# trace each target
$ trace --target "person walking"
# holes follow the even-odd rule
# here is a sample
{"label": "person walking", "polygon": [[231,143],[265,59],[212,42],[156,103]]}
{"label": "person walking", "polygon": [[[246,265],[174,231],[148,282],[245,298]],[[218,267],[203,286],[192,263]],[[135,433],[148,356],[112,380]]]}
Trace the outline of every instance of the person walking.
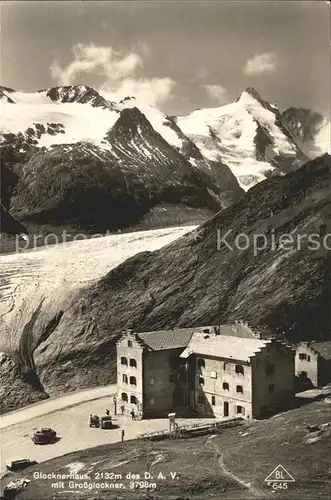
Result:
{"label": "person walking", "polygon": [[121,431],[121,442],[125,441],[124,440],[124,433],[125,435],[123,428]]}

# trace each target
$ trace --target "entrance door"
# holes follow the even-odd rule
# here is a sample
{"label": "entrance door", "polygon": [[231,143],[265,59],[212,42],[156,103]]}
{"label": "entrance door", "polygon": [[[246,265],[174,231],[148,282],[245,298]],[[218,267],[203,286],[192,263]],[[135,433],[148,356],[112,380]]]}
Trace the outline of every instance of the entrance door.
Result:
{"label": "entrance door", "polygon": [[229,404],[226,400],[224,403],[224,417],[230,416],[229,415]]}

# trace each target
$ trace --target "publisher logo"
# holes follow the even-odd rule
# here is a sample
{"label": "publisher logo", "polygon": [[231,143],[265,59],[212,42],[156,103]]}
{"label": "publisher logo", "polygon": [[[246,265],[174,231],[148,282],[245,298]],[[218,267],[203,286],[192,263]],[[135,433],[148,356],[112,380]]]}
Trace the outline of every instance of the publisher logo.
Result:
{"label": "publisher logo", "polygon": [[266,477],[265,482],[274,490],[284,490],[288,488],[288,483],[293,483],[296,481],[289,472],[280,464]]}

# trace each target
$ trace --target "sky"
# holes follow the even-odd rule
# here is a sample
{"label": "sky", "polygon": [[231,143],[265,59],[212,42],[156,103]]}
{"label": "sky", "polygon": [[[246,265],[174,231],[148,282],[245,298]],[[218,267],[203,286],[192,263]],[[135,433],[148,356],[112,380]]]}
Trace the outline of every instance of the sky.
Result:
{"label": "sky", "polygon": [[264,99],[276,104],[283,110],[290,106],[306,107],[330,116],[330,5],[324,0],[302,1],[235,1],[184,0],[116,1],[27,1],[1,2],[1,32],[0,77],[1,85],[25,91],[32,91],[59,85],[83,84],[91,86],[113,101],[133,94],[142,101],[158,107],[169,114],[185,114],[197,108],[219,106],[235,100],[246,87],[254,87]]}

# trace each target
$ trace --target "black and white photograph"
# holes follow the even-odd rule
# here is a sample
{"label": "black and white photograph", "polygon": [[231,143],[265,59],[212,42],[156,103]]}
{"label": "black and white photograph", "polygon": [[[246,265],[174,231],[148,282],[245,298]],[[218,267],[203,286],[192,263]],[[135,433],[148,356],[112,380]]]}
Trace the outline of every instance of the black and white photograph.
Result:
{"label": "black and white photograph", "polygon": [[87,0],[1,0],[0,5],[0,425],[0,499],[11,500],[331,500],[331,4],[324,0]]}

